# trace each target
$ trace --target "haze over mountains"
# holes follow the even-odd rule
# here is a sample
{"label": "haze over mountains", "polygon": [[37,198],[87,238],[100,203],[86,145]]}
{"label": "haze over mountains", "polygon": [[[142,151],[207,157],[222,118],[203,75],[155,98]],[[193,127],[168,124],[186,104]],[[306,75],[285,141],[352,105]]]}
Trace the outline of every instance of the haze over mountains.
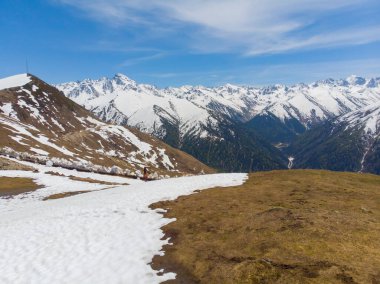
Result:
{"label": "haze over mountains", "polygon": [[124,75],[118,74],[111,78],[102,78],[98,80],[86,80],[61,84],[55,86],[64,92],[67,97],[82,105],[104,121],[135,127],[146,133],[152,134],[169,144],[185,151],[211,166],[224,170],[233,171],[240,170],[245,171],[287,168],[289,155],[295,157],[294,166],[301,168],[323,168],[337,170],[364,171],[379,173],[379,130],[380,78],[366,78],[351,76],[344,80],[329,79],[309,84],[299,84],[292,86],[277,85],[259,88],[246,86],[227,85],[211,88],[199,86],[188,86],[160,89],[150,85],[138,84]]}

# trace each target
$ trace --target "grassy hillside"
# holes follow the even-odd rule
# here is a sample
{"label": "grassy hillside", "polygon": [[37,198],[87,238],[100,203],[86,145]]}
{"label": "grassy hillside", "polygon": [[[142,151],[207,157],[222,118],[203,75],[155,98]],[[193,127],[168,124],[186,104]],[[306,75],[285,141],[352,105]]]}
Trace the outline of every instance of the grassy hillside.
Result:
{"label": "grassy hillside", "polygon": [[61,92],[34,76],[28,75],[31,81],[24,86],[0,90],[0,154],[13,156],[25,160],[44,164],[48,161],[53,162],[54,165],[90,171],[105,172],[110,172],[112,168],[120,174],[135,175],[145,167],[149,168],[151,173],[162,177],[167,175],[172,176],[215,172],[215,170],[200,162],[188,154],[169,146],[155,138],[134,129],[103,123],[95,119],[89,111],[67,98]]}
{"label": "grassy hillside", "polygon": [[164,230],[174,243],[174,246],[165,246],[165,256],[155,258],[152,264],[154,268],[177,272],[177,283],[380,283],[380,176],[365,174],[344,173],[312,170],[294,170],[253,173],[244,185],[237,187],[210,189],[194,195],[182,197],[175,201],[161,202],[152,206],[169,209],[167,216],[178,220],[166,226]]}
{"label": "grassy hillside", "polygon": [[6,158],[0,156],[0,170],[23,170],[30,171],[34,170],[33,168],[16,162],[10,160]]}

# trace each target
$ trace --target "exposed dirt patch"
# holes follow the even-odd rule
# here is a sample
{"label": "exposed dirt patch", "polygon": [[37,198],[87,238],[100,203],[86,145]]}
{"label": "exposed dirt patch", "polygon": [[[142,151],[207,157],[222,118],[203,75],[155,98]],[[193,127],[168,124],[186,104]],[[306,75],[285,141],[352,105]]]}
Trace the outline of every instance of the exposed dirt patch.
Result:
{"label": "exposed dirt patch", "polygon": [[11,198],[16,195],[33,191],[38,189],[42,187],[38,185],[32,180],[34,179],[26,178],[20,178],[4,177],[0,177],[0,198]]}
{"label": "exposed dirt patch", "polygon": [[161,257],[157,256],[153,259],[152,268],[176,272],[178,276],[176,281],[168,281],[175,283],[380,283],[380,176],[361,174],[305,170],[292,170],[255,173],[250,175],[249,179],[244,185],[236,187],[211,189],[189,196],[185,196],[173,201],[155,203],[152,207],[168,209],[165,217],[178,219],[163,228],[166,235],[175,244],[164,247],[165,256]]}

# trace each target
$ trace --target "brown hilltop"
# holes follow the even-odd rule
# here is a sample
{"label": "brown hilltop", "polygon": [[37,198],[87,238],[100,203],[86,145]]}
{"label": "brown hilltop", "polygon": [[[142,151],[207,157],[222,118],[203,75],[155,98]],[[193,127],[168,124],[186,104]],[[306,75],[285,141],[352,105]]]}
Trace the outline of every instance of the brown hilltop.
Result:
{"label": "brown hilltop", "polygon": [[132,173],[147,165],[152,172],[156,172],[160,175],[167,175],[172,176],[177,175],[207,173],[213,172],[213,170],[189,155],[135,129],[104,123],[95,118],[92,113],[63,95],[63,93],[33,75],[28,74],[31,81],[23,86],[0,90],[0,147],[3,153],[24,153],[21,158],[37,157],[37,161],[44,162],[60,158],[72,165],[79,164],[86,164],[89,169],[92,165],[107,167],[119,166],[118,173],[126,171]]}

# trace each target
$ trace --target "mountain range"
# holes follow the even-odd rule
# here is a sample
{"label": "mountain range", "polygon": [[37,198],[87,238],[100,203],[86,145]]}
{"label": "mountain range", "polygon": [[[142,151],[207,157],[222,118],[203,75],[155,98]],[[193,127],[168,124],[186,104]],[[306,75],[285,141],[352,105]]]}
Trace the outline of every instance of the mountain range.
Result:
{"label": "mountain range", "polygon": [[339,80],[329,79],[309,84],[297,84],[292,86],[276,85],[265,87],[237,86],[229,84],[218,87],[188,86],[161,89],[147,84],[139,84],[122,74],[117,74],[112,78],[105,78],[65,83],[55,86],[69,98],[83,106],[104,121],[134,127],[192,155],[201,161],[213,167],[226,171],[249,171],[287,168],[289,156],[295,158],[291,166],[299,168],[323,168],[335,170],[366,171],[379,173],[379,126],[380,78],[365,78],[354,76]]}
{"label": "mountain range", "polygon": [[0,154],[6,155],[24,160],[82,170],[119,174],[140,175],[144,167],[149,167],[150,171],[155,177],[191,174],[198,174],[204,172],[213,172],[213,170],[182,151],[173,148],[158,139],[132,128],[108,123],[101,121],[90,112],[65,96],[56,88],[29,74],[21,74],[0,80]]}

